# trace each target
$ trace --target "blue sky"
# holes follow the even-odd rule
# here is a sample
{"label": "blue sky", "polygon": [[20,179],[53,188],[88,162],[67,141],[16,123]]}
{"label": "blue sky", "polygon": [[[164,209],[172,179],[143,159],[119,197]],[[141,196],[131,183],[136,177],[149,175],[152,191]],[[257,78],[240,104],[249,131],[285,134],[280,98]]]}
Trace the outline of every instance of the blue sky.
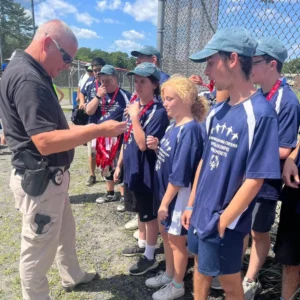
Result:
{"label": "blue sky", "polygon": [[35,6],[35,11],[36,23],[38,25],[50,19],[58,18],[66,22],[72,28],[78,39],[79,43],[79,47],[88,47],[94,49],[100,49],[106,51],[118,51],[129,52],[134,49],[138,48],[142,45],[151,45],[156,46],[157,0],[57,0],[47,0]]}

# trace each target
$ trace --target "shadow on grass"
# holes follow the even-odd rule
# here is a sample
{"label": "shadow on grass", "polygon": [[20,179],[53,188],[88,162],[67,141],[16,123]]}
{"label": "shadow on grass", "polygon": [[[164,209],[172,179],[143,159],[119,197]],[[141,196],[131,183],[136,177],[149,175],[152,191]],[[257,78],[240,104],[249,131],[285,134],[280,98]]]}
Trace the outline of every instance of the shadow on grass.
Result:
{"label": "shadow on grass", "polygon": [[[96,199],[100,197],[104,197],[105,195],[105,193],[94,193],[90,194],[87,194],[73,195],[69,197],[70,199],[71,204],[77,204],[90,203],[94,203]],[[118,200],[120,196],[118,192],[117,193],[116,192]]]}

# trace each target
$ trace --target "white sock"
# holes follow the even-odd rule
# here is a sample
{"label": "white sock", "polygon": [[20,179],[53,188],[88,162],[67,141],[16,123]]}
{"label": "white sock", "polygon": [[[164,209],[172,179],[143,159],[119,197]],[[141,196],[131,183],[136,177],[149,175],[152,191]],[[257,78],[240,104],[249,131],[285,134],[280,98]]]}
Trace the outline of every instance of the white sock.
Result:
{"label": "white sock", "polygon": [[154,255],[156,247],[156,245],[153,246],[146,244],[145,253],[144,251],[144,256],[146,256],[148,260],[152,260],[154,259]]}
{"label": "white sock", "polygon": [[146,240],[144,240],[138,239],[138,246],[141,248],[145,248],[146,246]]}

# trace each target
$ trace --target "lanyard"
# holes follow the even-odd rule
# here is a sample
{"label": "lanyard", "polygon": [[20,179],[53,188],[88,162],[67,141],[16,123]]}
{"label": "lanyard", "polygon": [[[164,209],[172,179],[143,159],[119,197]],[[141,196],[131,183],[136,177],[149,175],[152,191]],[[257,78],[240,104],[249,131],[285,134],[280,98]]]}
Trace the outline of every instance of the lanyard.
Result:
{"label": "lanyard", "polygon": [[278,79],[274,85],[271,90],[266,97],[266,98],[269,102],[271,99],[278,90],[280,87],[282,83],[282,80],[280,79]]}
{"label": "lanyard", "polygon": [[[143,118],[142,117],[151,106],[155,104],[154,100],[151,100],[142,110],[140,116],[139,114],[139,119]],[[126,143],[129,139],[131,132],[133,128],[133,124],[132,123],[129,127],[128,131],[124,133],[124,140]],[[135,97],[133,97],[130,102],[133,103],[136,98],[134,100],[133,98]]]}

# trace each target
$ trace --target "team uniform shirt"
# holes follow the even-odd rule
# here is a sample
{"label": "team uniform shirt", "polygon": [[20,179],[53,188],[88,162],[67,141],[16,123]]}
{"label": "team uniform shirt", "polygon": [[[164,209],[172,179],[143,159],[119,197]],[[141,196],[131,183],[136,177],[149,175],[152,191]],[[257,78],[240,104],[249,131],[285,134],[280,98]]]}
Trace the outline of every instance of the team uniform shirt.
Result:
{"label": "team uniform shirt", "polygon": [[84,86],[85,85],[87,81],[90,77],[88,73],[84,73],[86,74],[83,74],[80,78],[78,85],[78,86],[80,90],[81,91]]}
{"label": "team uniform shirt", "polygon": [[[124,90],[120,88],[118,93],[113,104],[110,105],[112,99],[115,93],[107,93],[104,107],[105,111],[105,115],[102,115],[102,100],[99,100],[99,105],[95,113],[89,117],[88,123],[102,123],[103,121],[112,120],[121,121],[123,116],[123,112],[127,104],[129,104],[129,100],[131,96],[129,92]],[[95,98],[97,93],[97,87],[99,88],[101,84],[94,79],[96,78],[90,78],[86,83],[84,87],[81,92],[87,99],[87,104]]]}
{"label": "team uniform shirt", "polygon": [[[141,151],[136,142],[133,135],[133,130],[131,130],[129,138],[126,142],[124,138],[123,147],[124,180],[125,185],[126,183],[129,189],[133,191],[145,193],[149,192],[153,193],[153,185],[154,170],[156,158],[156,155],[154,150],[147,149],[146,151]],[[160,140],[163,136],[169,124],[169,120],[166,112],[162,104],[155,99],[155,103],[150,107],[140,119],[140,123],[145,133],[145,136],[152,136],[156,137]],[[127,125],[127,129],[128,131],[132,123],[130,118],[126,117]],[[135,100],[139,102],[139,99]]]}
{"label": "team uniform shirt", "polygon": [[178,126],[174,123],[169,126],[164,136],[160,142],[157,154],[157,158],[155,167],[154,204],[154,212],[156,215],[169,183],[180,187],[179,191],[172,201],[169,206],[169,216],[166,221],[166,229],[170,234],[179,235],[186,234],[186,231],[181,223],[181,216],[187,204],[191,190],[196,170],[201,159],[203,148],[202,138],[200,125],[197,121],[193,120],[185,124]]}
{"label": "team uniform shirt", "polygon": [[[266,101],[264,97],[260,92],[255,92],[251,97],[236,105],[232,106],[229,105],[229,100],[218,104],[211,110],[206,120],[206,127],[208,139],[204,152],[202,166],[196,192],[194,209],[192,214],[191,223],[196,230],[199,238],[204,239],[216,231],[220,215],[222,214],[246,179],[277,179],[281,178],[279,159],[278,142],[278,122],[276,113],[271,104]],[[246,234],[250,231],[251,225],[252,212],[255,201],[252,201],[248,208],[227,227]]]}
{"label": "team uniform shirt", "polygon": [[166,73],[162,71],[160,71],[160,85],[161,85],[170,78],[170,77],[171,76]]}
{"label": "team uniform shirt", "polygon": [[[280,87],[270,100],[270,102],[275,109],[278,116],[279,130],[279,147],[288,148],[295,148],[297,143],[297,136],[298,136],[300,108],[299,102],[295,94],[286,82],[286,78],[283,78],[282,83]],[[278,200],[282,187],[282,180],[265,180],[265,181],[258,195],[259,202],[264,199],[271,200]],[[281,167],[284,163],[284,160],[281,160]],[[264,96],[267,97],[268,93],[264,94]]]}

